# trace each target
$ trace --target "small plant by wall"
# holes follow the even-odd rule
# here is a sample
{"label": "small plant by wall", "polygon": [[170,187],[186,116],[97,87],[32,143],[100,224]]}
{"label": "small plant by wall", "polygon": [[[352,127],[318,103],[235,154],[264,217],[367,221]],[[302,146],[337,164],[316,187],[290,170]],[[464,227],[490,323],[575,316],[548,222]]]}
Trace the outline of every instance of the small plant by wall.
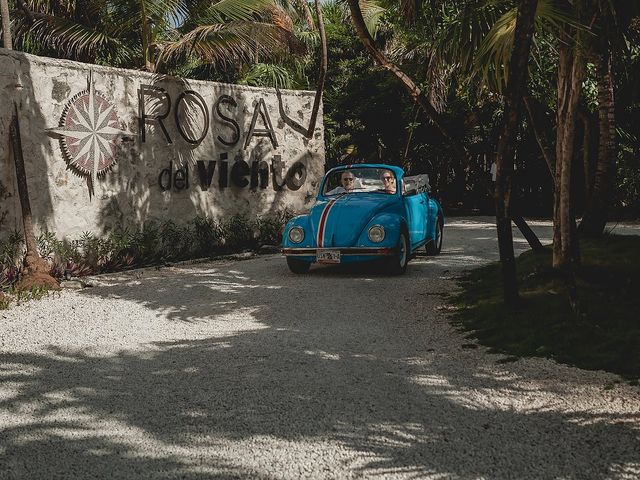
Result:
{"label": "small plant by wall", "polygon": [[9,236],[6,241],[0,243],[0,291],[7,290],[17,282],[20,270],[18,261],[22,256],[24,252],[24,242],[21,232],[14,231]]}

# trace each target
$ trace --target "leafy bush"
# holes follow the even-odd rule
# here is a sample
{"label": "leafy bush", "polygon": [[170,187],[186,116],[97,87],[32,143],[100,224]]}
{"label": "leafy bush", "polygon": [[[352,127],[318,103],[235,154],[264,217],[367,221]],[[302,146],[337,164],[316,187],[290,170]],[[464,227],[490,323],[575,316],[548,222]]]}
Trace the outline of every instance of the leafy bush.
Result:
{"label": "leafy bush", "polygon": [[257,229],[259,233],[258,241],[259,245],[269,244],[270,245],[279,245],[281,242],[283,230],[286,223],[293,217],[293,213],[286,209],[285,210],[276,214],[257,218]]}
{"label": "leafy bush", "polygon": [[9,308],[10,302],[9,298],[3,295],[1,291],[0,293],[0,310],[4,310]]}
{"label": "leafy bush", "polygon": [[0,264],[6,266],[18,264],[17,263],[23,252],[24,246],[23,247],[24,242],[22,234],[14,229],[5,242],[0,242]]}
{"label": "leafy bush", "polygon": [[196,216],[193,222],[194,233],[195,251],[198,256],[209,255],[222,245],[223,241],[223,230],[222,226],[212,219],[205,216]]}
{"label": "leafy bush", "polygon": [[238,249],[255,248],[257,242],[256,223],[243,214],[235,214],[222,223],[222,229],[224,241],[224,246],[228,249]]}

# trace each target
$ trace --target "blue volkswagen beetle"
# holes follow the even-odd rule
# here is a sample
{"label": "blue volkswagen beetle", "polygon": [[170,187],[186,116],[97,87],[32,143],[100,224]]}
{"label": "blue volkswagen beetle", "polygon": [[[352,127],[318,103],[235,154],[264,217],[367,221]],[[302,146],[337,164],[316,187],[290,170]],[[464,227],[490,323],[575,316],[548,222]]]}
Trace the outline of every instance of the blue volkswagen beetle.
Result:
{"label": "blue volkswagen beetle", "polygon": [[335,167],[324,175],[316,201],[309,214],[297,216],[286,224],[283,234],[283,252],[290,270],[295,273],[306,273],[312,263],[329,264],[345,264],[376,260],[383,260],[390,274],[403,274],[409,260],[423,245],[428,254],[435,255],[440,252],[442,244],[444,217],[441,204],[429,196],[428,175],[406,176],[401,168],[382,164],[359,164]]}

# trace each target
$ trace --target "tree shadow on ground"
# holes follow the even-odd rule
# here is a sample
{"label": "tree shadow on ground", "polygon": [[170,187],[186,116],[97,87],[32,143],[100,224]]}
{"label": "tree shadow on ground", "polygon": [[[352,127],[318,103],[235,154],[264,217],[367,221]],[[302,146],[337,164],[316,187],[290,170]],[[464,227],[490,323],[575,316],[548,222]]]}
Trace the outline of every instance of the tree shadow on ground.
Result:
{"label": "tree shadow on ground", "polygon": [[[395,317],[371,299],[391,294],[402,304],[402,287],[396,279],[362,275],[347,271],[322,271],[315,283],[327,278],[336,288],[316,289],[287,274],[283,262],[269,257],[253,261],[193,267],[168,274],[158,270],[138,284],[128,283],[86,290],[80,295],[115,299],[151,311],[173,323],[202,327],[200,339],[153,341],[141,348],[106,354],[55,346],[39,353],[3,353],[0,357],[3,379],[0,416],[5,427],[0,436],[0,472],[3,478],[105,478],[275,478],[324,477],[323,464],[339,469],[337,476],[369,477],[383,474],[420,478],[431,476],[451,478],[596,478],[623,476],[639,466],[638,416],[590,411],[571,412],[549,401],[513,408],[513,396],[527,396],[533,392],[503,365],[496,369],[474,364],[466,351],[441,349],[433,325],[419,319]],[[443,274],[443,267],[420,261],[408,271],[407,281]],[[354,285],[367,283],[371,298],[354,297]],[[568,380],[553,391],[557,395],[569,394],[577,385]],[[348,316],[336,314],[342,310],[319,308],[330,303],[349,306]],[[260,277],[261,262],[269,262],[270,279]],[[427,294],[422,301],[424,308],[434,307],[437,301]],[[317,458],[313,465],[303,465],[310,456]]]}

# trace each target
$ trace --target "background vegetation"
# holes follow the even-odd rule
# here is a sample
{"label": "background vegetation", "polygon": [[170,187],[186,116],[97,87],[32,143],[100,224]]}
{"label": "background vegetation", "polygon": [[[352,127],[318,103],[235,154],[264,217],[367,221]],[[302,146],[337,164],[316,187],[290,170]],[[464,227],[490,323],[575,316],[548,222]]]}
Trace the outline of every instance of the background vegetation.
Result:
{"label": "background vegetation", "polygon": [[[380,161],[401,165],[413,173],[429,173],[436,191],[451,212],[455,209],[493,214],[493,201],[486,187],[491,165],[495,157],[502,114],[505,71],[495,65],[506,64],[511,44],[502,36],[509,27],[507,14],[519,4],[515,1],[455,0],[360,0],[360,6],[376,46],[419,85],[442,118],[443,124],[469,155],[464,160],[454,155],[451,144],[406,94],[401,84],[371,59],[355,33],[345,0],[321,1],[329,53],[329,64],[324,100],[327,166],[349,161]],[[312,3],[304,0],[9,0],[15,48],[36,54],[203,79],[284,88],[315,89],[319,65],[317,21]],[[606,18],[613,58],[613,85],[615,93],[616,171],[612,203],[614,216],[638,217],[640,213],[640,138],[636,127],[640,117],[640,15],[635,1],[596,2],[540,0],[527,89],[534,116],[522,115],[516,150],[515,195],[525,214],[551,216],[554,186],[539,143],[553,150],[557,103],[558,28],[559,21],[583,22],[585,34],[579,46],[586,58],[586,70],[580,102],[580,121],[576,123],[573,182],[573,205],[576,215],[582,213],[596,168],[598,145],[598,53],[593,44],[598,34],[601,3],[609,4],[613,13]],[[535,138],[534,119],[542,138]]]}

